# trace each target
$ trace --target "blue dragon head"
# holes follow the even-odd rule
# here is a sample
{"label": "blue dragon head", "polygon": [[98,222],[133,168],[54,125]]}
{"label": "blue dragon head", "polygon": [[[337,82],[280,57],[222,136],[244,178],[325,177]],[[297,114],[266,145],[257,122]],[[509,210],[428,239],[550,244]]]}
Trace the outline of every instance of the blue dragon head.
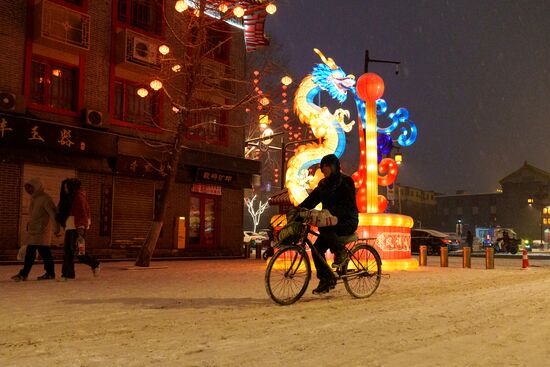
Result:
{"label": "blue dragon head", "polygon": [[323,63],[316,64],[313,69],[312,75],[314,83],[329,93],[331,97],[341,103],[343,103],[347,98],[347,91],[355,85],[355,75],[346,75],[342,69],[338,67],[332,58],[327,58],[317,49],[313,50],[320,56]]}

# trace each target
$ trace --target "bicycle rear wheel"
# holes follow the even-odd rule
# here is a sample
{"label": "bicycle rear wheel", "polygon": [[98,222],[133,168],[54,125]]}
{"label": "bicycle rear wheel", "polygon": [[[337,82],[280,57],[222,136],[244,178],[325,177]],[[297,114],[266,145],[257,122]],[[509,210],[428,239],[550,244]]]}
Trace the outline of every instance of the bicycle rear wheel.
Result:
{"label": "bicycle rear wheel", "polygon": [[379,285],[381,277],[381,260],[379,255],[375,248],[365,243],[357,243],[351,250],[351,256],[345,263],[343,267],[343,280],[346,290],[353,296],[357,298],[367,298],[375,292]]}
{"label": "bicycle rear wheel", "polygon": [[311,267],[309,258],[304,248],[296,245],[286,246],[275,253],[267,265],[265,277],[265,284],[266,290],[270,297],[277,303],[283,305],[289,305],[297,301],[303,295],[307,288],[311,275]]}

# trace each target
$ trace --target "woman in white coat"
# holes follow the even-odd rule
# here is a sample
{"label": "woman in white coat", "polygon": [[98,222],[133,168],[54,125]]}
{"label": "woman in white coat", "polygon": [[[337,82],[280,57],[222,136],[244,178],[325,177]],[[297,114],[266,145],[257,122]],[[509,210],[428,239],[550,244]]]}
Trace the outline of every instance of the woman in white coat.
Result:
{"label": "woman in white coat", "polygon": [[51,242],[52,228],[57,235],[60,231],[60,227],[56,220],[56,207],[52,199],[44,190],[42,184],[38,178],[33,178],[24,185],[25,190],[31,197],[29,208],[29,219],[27,225],[27,235],[26,242],[27,246],[25,255],[24,266],[17,275],[13,276],[11,280],[18,281],[22,281],[26,280],[34,263],[37,250],[44,262],[45,274],[36,278],[40,280],[55,279],[55,272],[53,259],[50,248]]}

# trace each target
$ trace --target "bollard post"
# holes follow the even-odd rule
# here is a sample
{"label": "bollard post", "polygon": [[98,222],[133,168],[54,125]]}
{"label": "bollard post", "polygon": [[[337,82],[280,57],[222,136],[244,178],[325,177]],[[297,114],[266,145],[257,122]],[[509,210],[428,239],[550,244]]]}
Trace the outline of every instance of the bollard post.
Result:
{"label": "bollard post", "polygon": [[250,246],[249,242],[245,242],[243,245],[244,252],[243,257],[245,258],[249,258],[250,256]]}
{"label": "bollard post", "polygon": [[485,260],[486,264],[486,269],[494,269],[494,248],[490,247],[487,247],[486,250],[486,256]]}
{"label": "bollard post", "polygon": [[441,247],[440,248],[440,266],[443,267],[448,267],[448,250],[447,246],[443,246]]}
{"label": "bollard post", "polygon": [[469,247],[463,247],[463,268],[471,268],[471,248]]}
{"label": "bollard post", "polygon": [[425,245],[421,245],[419,248],[419,266],[427,266],[427,246]]}

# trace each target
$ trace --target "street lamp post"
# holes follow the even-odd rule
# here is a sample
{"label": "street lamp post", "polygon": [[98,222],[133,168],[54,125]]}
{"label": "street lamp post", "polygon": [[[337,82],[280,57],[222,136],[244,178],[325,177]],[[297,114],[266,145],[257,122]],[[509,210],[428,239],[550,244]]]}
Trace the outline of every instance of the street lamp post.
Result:
{"label": "street lamp post", "polygon": [[400,61],[384,60],[375,59],[371,59],[369,56],[369,52],[368,48],[365,52],[365,55],[364,70],[366,74],[368,71],[368,66],[369,62],[382,63],[387,63],[396,65],[395,75],[399,73],[399,69]]}

